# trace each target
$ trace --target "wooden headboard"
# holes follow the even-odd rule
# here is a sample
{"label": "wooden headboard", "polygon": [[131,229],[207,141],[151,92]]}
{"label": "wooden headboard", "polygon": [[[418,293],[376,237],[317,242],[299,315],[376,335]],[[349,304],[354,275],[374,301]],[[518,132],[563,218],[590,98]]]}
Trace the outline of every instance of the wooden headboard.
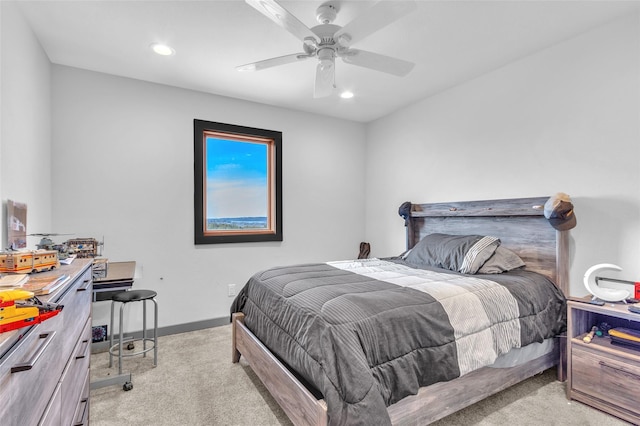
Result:
{"label": "wooden headboard", "polygon": [[544,216],[544,205],[549,197],[526,198],[421,204],[412,204],[410,217],[407,222],[407,248],[411,248],[423,237],[431,233],[441,233],[458,235],[473,234],[494,236],[500,238],[501,245],[517,253],[526,263],[525,269],[540,273],[550,278],[565,295],[569,296],[569,264],[568,251],[569,231],[557,231],[552,227]]}

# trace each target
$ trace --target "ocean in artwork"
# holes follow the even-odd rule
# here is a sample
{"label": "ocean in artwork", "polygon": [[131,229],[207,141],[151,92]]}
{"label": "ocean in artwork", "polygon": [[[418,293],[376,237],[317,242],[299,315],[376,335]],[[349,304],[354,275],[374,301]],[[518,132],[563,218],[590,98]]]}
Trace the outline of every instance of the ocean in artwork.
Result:
{"label": "ocean in artwork", "polygon": [[207,230],[231,230],[254,229],[267,229],[267,217],[258,216],[260,217],[233,217],[211,218],[207,218]]}

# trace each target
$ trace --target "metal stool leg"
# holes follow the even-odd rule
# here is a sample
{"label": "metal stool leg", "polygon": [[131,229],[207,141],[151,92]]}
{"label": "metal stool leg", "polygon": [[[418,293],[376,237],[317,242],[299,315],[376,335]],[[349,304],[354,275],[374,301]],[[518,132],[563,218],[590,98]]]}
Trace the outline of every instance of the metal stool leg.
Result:
{"label": "metal stool leg", "polygon": [[154,349],[154,366],[157,366],[157,354],[158,344],[157,335],[158,313],[158,305],[154,297],[152,300],[154,304],[154,329],[153,333]]}
{"label": "metal stool leg", "polygon": [[146,315],[147,317],[146,308],[146,304],[147,300],[143,300],[143,330],[142,334],[143,348],[143,357],[146,357]]}
{"label": "metal stool leg", "polygon": [[123,374],[122,373],[122,366],[123,344],[123,313],[126,303],[122,303],[120,308],[119,329],[119,340],[118,357],[119,367],[118,365],[119,371],[119,375]]}
{"label": "metal stool leg", "polygon": [[109,356],[109,368],[111,368],[113,363],[113,357],[111,349],[113,346],[113,342],[114,332],[113,328],[114,318],[114,301],[111,302],[110,324]]}

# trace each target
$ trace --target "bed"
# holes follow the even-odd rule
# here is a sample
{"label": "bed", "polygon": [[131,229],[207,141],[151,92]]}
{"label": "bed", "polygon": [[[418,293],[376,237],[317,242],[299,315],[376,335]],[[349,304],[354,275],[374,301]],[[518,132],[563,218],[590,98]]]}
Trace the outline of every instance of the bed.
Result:
{"label": "bed", "polygon": [[[564,297],[568,288],[568,231],[556,231],[544,217],[543,207],[548,197],[411,205],[405,222],[408,254],[389,259],[366,259],[277,267],[253,275],[232,306],[232,362],[244,358],[295,425],[358,424],[428,424],[556,365],[560,381],[565,378],[564,331],[566,320]],[[504,273],[485,274],[481,269],[493,259],[498,246],[517,255],[527,265]],[[425,266],[415,260],[436,246],[436,256],[444,256],[443,264]],[[456,263],[457,272],[446,270],[447,262]],[[473,321],[464,317],[464,312],[472,312]],[[456,250],[443,252],[443,244]],[[455,295],[443,291],[449,287]]]}

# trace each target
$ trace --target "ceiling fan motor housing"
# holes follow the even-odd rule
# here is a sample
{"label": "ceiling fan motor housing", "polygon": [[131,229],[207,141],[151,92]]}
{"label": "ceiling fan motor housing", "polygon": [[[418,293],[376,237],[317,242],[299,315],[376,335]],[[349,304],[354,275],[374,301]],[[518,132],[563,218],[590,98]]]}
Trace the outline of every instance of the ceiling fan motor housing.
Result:
{"label": "ceiling fan motor housing", "polygon": [[338,26],[331,24],[321,24],[310,29],[320,40],[319,45],[335,45],[334,34],[342,28]]}

